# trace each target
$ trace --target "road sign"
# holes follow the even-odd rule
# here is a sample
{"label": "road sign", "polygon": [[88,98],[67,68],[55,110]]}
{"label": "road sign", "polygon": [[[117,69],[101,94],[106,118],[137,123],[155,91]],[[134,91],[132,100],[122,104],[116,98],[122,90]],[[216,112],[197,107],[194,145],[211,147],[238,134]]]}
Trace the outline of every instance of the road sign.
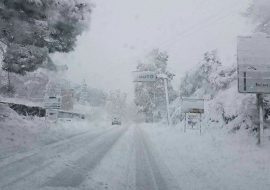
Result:
{"label": "road sign", "polygon": [[156,73],[152,71],[135,71],[134,73],[133,71],[134,77],[134,82],[155,82],[157,77],[156,78]]}
{"label": "road sign", "polygon": [[199,130],[200,128],[200,135],[202,131],[201,129],[201,125],[202,119],[201,121],[201,116],[204,112],[204,99],[188,98],[182,98],[181,111],[181,112],[185,114],[185,122],[184,131],[186,131],[187,124],[186,119],[187,114],[199,114],[200,118],[200,125]]}
{"label": "road sign", "polygon": [[59,110],[53,109],[46,109],[46,121],[56,122],[58,118]]}
{"label": "road sign", "polygon": [[44,106],[46,110],[46,121],[53,122],[57,122],[59,111],[59,110],[61,107],[61,96],[46,96],[44,102]]}
{"label": "road sign", "polygon": [[259,35],[255,35],[246,37],[238,37],[237,51],[238,75],[238,91],[241,93],[257,93],[257,106],[259,111],[260,121],[260,125],[258,128],[258,144],[262,143],[261,142],[263,131],[263,125],[264,121],[263,117],[264,113],[263,104],[263,94],[270,94],[270,36],[266,36],[264,33]]}
{"label": "road sign", "polygon": [[46,109],[60,109],[61,107],[61,97],[59,96],[50,96],[45,98],[44,107]]}
{"label": "road sign", "polygon": [[204,100],[202,99],[196,99],[186,98],[182,98],[182,102],[181,111],[183,113],[196,113],[200,114],[204,113]]}
{"label": "road sign", "polygon": [[270,37],[263,35],[257,35],[253,36],[243,37],[238,37],[237,53],[238,73],[238,89],[240,93],[270,93]]}

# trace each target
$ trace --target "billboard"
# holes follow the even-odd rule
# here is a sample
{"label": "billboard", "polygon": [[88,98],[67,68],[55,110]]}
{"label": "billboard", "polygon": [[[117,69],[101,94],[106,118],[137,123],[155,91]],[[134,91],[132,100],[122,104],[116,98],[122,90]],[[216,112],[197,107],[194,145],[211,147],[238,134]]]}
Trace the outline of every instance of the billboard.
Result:
{"label": "billboard", "polygon": [[238,37],[237,52],[238,76],[238,91],[241,93],[270,93],[270,37],[263,35],[253,35],[255,36]]}
{"label": "billboard", "polygon": [[201,114],[204,113],[204,99],[197,99],[193,98],[195,99],[189,98],[182,98],[181,107],[181,112],[184,113],[197,113]]}
{"label": "billboard", "polygon": [[156,78],[156,73],[152,71],[135,71],[134,73],[133,71],[134,78],[134,82],[155,82],[157,77]]}

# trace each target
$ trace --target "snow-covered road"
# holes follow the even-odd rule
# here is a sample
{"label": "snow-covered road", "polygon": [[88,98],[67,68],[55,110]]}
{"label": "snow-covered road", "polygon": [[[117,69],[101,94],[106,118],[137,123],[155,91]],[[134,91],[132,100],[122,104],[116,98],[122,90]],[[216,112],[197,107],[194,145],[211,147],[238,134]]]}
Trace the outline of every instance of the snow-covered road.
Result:
{"label": "snow-covered road", "polygon": [[159,155],[153,150],[155,150],[151,143],[141,128],[137,126],[134,130],[135,132],[135,140],[136,162],[136,186],[135,190],[144,190],[148,189],[163,190],[170,190],[179,189],[178,184],[177,186],[176,181],[170,173],[165,164],[159,159]]}
{"label": "snow-covered road", "polygon": [[121,126],[113,127],[93,132],[94,131],[76,135],[66,139],[46,145],[38,149],[21,154],[16,154],[0,161],[0,190],[6,190],[57,189],[117,189],[156,190],[179,189],[167,170],[153,150],[149,141],[140,127],[133,126]]}
{"label": "snow-covered road", "polygon": [[0,190],[63,190],[67,189],[76,190],[101,190],[105,189],[114,190],[165,190],[192,189],[196,190],[207,189],[222,189],[227,190],[256,189],[265,190],[269,189],[270,169],[269,165],[270,155],[267,147],[258,149],[248,137],[244,138],[245,134],[234,136],[219,129],[205,132],[200,136],[198,131],[189,131],[185,134],[180,128],[150,125],[138,125],[132,124],[128,126],[115,126],[99,128],[90,128],[86,132],[74,134],[58,141],[53,141],[38,148],[22,153],[15,153],[7,158],[0,159]]}

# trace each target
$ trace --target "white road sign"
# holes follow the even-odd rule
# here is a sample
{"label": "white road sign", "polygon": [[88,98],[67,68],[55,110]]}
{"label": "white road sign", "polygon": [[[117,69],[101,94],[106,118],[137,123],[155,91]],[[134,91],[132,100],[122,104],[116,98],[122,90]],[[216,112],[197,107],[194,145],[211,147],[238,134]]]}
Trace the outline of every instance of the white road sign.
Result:
{"label": "white road sign", "polygon": [[56,122],[58,118],[59,110],[61,107],[61,97],[59,96],[47,96],[45,97],[44,106],[46,110],[46,121],[55,122]]}
{"label": "white road sign", "polygon": [[135,71],[134,73],[133,71],[134,77],[134,82],[155,82],[157,77],[156,78],[156,73],[151,71],[146,71],[138,72],[140,71]]}
{"label": "white road sign", "polygon": [[238,37],[237,53],[238,71],[238,89],[240,93],[270,93],[270,37],[263,35],[257,35],[253,36],[243,37]]}
{"label": "white road sign", "polygon": [[58,117],[59,111],[55,109],[46,109],[46,121],[50,121],[54,122],[57,121]]}
{"label": "white road sign", "polygon": [[183,113],[204,113],[204,100],[202,99],[196,99],[186,98],[182,98],[181,111]]}
{"label": "white road sign", "polygon": [[61,97],[57,96],[49,96],[51,97],[46,97],[45,100],[44,105],[45,109],[60,109],[61,107]]}

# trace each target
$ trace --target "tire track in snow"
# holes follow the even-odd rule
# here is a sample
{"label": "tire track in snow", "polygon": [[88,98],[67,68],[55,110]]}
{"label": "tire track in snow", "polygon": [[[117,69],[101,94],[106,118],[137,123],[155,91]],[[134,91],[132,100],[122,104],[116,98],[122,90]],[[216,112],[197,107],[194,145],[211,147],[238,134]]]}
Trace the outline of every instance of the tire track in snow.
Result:
{"label": "tire track in snow", "polygon": [[86,178],[90,171],[94,169],[100,162],[103,158],[111,149],[114,145],[126,131],[128,129],[126,128],[121,128],[121,129],[114,131],[114,132],[104,136],[95,143],[91,144],[87,146],[86,154],[85,154],[73,163],[73,167],[67,167],[45,183],[43,186],[64,188],[68,188],[69,187],[74,188],[79,187]]}
{"label": "tire track in snow", "polygon": [[43,166],[48,166],[54,163],[55,160],[61,159],[61,154],[73,153],[82,148],[80,142],[85,142],[88,144],[90,144],[96,140],[108,134],[113,132],[113,127],[104,131],[96,133],[81,135],[70,139],[65,141],[58,144],[58,143],[48,147],[40,149],[39,151],[32,154],[0,167],[0,189],[14,184],[22,180],[26,180],[30,177],[36,173],[42,171],[45,167]]}
{"label": "tire track in snow", "polygon": [[75,134],[67,136],[66,138],[60,140],[47,143],[43,145],[43,146],[29,151],[16,153],[12,155],[10,155],[4,158],[0,158],[0,172],[2,167],[7,167],[5,166],[11,165],[17,162],[20,162],[33,156],[34,156],[43,151],[47,151],[49,149],[56,148],[71,142],[72,141],[81,138],[90,134],[90,135],[94,135],[98,134],[103,133],[106,131],[109,131],[113,129],[111,128],[105,129],[107,130],[96,132],[88,131]]}
{"label": "tire track in snow", "polygon": [[168,170],[166,166],[160,161],[156,152],[154,152],[153,148],[150,143],[148,138],[145,136],[143,131],[136,125],[135,132],[135,139],[136,163],[136,190],[180,190],[175,180],[172,175]]}

